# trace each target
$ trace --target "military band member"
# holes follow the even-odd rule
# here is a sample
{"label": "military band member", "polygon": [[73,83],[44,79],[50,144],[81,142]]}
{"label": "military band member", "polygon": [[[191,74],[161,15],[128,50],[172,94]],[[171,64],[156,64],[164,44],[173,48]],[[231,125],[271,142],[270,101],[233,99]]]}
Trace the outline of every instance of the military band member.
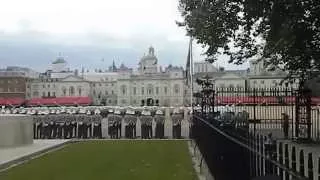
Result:
{"label": "military band member", "polygon": [[155,131],[156,131],[155,133],[155,137],[160,139],[164,138],[164,123],[165,117],[163,111],[159,110],[157,110],[155,114],[155,118],[156,126]]}
{"label": "military band member", "polygon": [[[140,117],[141,125],[141,133],[142,139],[147,139],[152,138],[152,119],[151,112],[147,110],[143,110]],[[150,128],[151,125],[151,130]],[[151,137],[150,135],[151,133]]]}
{"label": "military band member", "polygon": [[174,109],[172,116],[173,128],[173,138],[178,139],[182,138],[181,137],[181,122],[183,118],[183,113],[178,109]]}
{"label": "military band member", "polygon": [[114,115],[115,113],[114,120],[115,120],[114,124],[115,138],[119,139],[121,136],[121,123],[123,116],[122,118],[122,114],[120,110],[118,109],[119,110],[115,110]]}

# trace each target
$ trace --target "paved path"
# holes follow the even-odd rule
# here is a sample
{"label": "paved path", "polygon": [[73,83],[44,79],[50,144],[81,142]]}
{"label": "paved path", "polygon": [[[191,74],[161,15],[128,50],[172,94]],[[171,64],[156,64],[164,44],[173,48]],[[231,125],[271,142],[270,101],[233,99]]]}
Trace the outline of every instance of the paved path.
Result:
{"label": "paved path", "polygon": [[45,152],[63,145],[71,140],[34,140],[34,144],[25,146],[18,147],[4,148],[0,148],[0,171],[14,165],[18,163],[20,163]]}

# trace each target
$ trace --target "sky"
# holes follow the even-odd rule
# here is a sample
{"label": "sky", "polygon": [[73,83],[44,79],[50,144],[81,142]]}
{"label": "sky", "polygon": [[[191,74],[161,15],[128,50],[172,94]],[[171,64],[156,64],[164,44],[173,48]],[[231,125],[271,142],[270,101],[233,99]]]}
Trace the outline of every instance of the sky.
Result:
{"label": "sky", "polygon": [[[154,47],[158,59],[158,63],[164,66],[171,64],[185,67],[188,50],[188,43],[189,39],[186,35],[185,29],[176,25],[176,20],[181,21],[182,19],[178,10],[178,0],[68,0],[9,0],[1,3],[0,10],[0,68],[13,65],[29,67],[41,72],[48,68],[50,63],[61,53],[67,61],[71,69],[74,69],[83,67],[87,69],[105,69],[115,61],[117,65],[123,63],[130,67],[136,67],[140,59],[148,50],[150,46]],[[194,44],[193,55],[194,61],[200,61],[204,60],[203,50],[199,44]],[[217,65],[225,67],[229,69],[244,69],[248,65],[240,66],[228,64],[225,57],[220,57]]]}

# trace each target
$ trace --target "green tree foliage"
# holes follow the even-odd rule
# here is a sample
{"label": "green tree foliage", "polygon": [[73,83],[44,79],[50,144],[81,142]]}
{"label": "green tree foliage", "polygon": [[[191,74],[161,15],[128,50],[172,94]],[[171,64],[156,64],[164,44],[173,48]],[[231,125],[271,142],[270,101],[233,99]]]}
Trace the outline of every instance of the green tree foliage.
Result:
{"label": "green tree foliage", "polygon": [[207,61],[214,62],[219,54],[227,54],[230,58],[229,63],[240,64],[251,58],[263,59],[268,67],[280,68],[289,72],[289,78],[296,77],[303,81],[312,78],[312,73],[319,70],[320,64],[320,0],[180,0],[179,9],[184,19],[183,23],[178,21],[178,25],[185,27],[189,35],[193,37],[206,48]]}

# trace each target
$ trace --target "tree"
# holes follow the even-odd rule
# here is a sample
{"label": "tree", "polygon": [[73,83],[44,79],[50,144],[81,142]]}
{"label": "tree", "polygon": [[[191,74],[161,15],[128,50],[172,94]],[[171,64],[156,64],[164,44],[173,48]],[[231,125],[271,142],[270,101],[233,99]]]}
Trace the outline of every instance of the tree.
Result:
{"label": "tree", "polygon": [[253,57],[263,59],[267,67],[279,68],[289,72],[288,79],[298,78],[302,84],[313,76],[313,72],[319,71],[320,67],[320,0],[180,0],[179,9],[185,21],[176,23],[186,28],[188,34],[197,40],[197,42],[207,48],[205,53],[209,62],[214,62],[219,54],[227,54],[230,58],[229,63],[240,64]]}

